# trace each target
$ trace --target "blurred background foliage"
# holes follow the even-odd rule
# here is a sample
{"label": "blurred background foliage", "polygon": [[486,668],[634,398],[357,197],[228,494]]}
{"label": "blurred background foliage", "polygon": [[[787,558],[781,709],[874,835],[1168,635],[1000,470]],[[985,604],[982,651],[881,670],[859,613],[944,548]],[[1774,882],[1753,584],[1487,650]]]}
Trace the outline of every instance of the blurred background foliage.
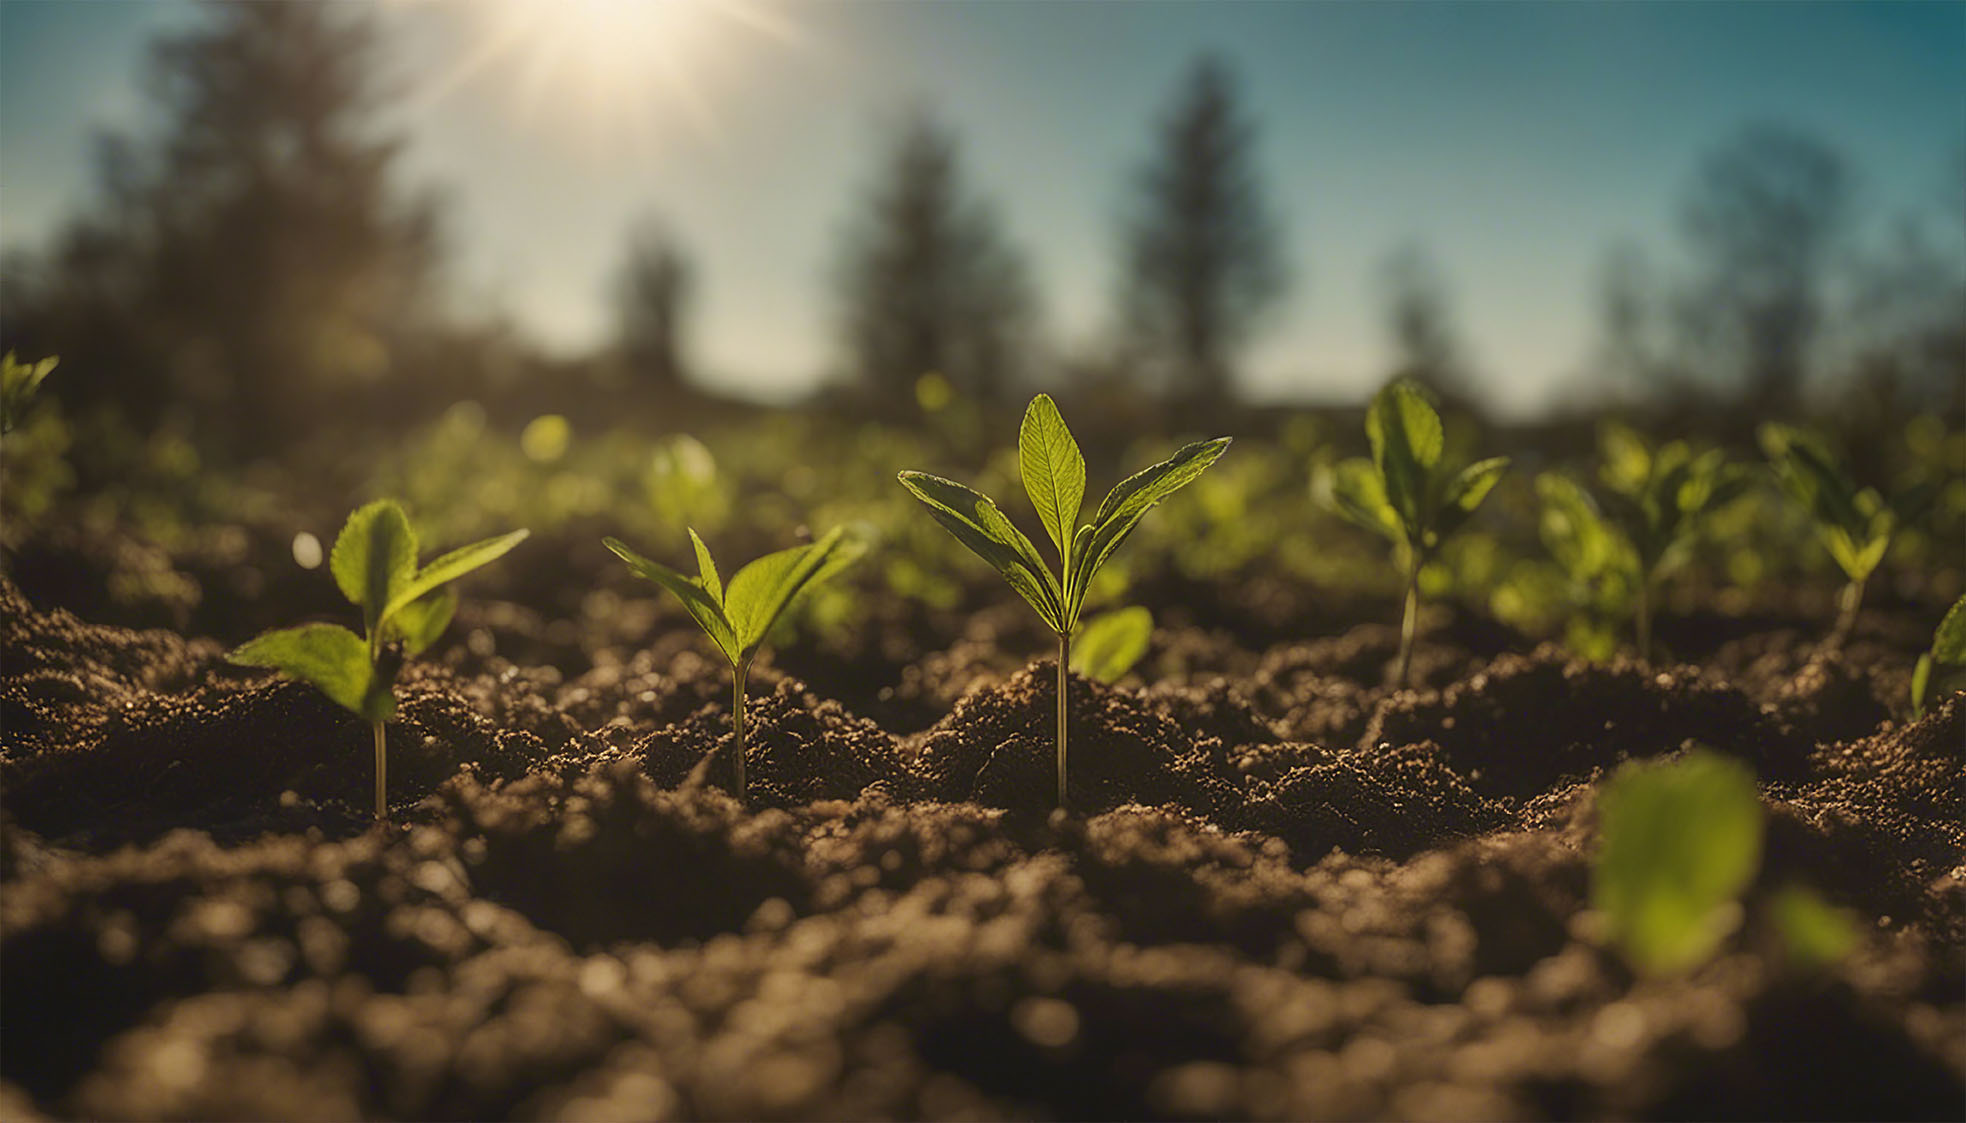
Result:
{"label": "blurred background foliage", "polygon": [[[1256,407],[1236,397],[1239,363],[1294,271],[1276,255],[1273,214],[1232,66],[1205,55],[1176,84],[1127,199],[1113,339],[1078,353],[1049,352],[1034,336],[1026,265],[967,175],[958,135],[929,113],[903,114],[848,224],[828,287],[839,342],[833,379],[805,401],[772,408],[726,396],[690,353],[696,277],[684,232],[655,223],[625,235],[614,344],[574,359],[549,357],[507,324],[462,312],[444,279],[445,243],[438,201],[397,187],[398,141],[377,124],[376,38],[360,6],[222,3],[203,25],[160,41],[152,57],[158,133],[103,140],[97,198],[45,252],[10,257],[0,278],[0,346],[63,360],[18,428],[1,440],[0,539],[9,573],[36,597],[126,622],[172,624],[236,640],[301,610],[332,611],[318,550],[349,509],[374,496],[400,497],[433,545],[529,526],[528,563],[485,575],[488,587],[545,615],[576,615],[592,588],[628,589],[598,544],[613,533],[655,558],[682,560],[690,525],[730,557],[752,556],[842,523],[878,541],[865,563],[806,607],[837,627],[883,612],[967,612],[992,602],[997,586],[893,482],[898,468],[933,470],[999,496],[1020,495],[1013,445],[1021,404],[1037,388],[1055,395],[1089,456],[1091,497],[1187,438],[1231,433],[1237,442],[1223,462],[1149,520],[1091,598],[1094,609],[1150,598],[1158,619],[1303,636],[1386,613],[1400,590],[1381,547],[1312,502],[1313,483],[1340,457],[1365,453],[1362,406]],[[1784,125],[1756,124],[1724,137],[1688,182],[1682,268],[1660,272],[1629,246],[1607,255],[1599,349],[1574,401],[1542,419],[1502,423],[1487,414],[1458,343],[1452,289],[1423,245],[1400,247],[1386,263],[1385,328],[1398,360],[1385,374],[1425,384],[1445,405],[1451,450],[1508,453],[1516,464],[1474,524],[1421,575],[1427,598],[1605,658],[1626,642],[1632,588],[1614,578],[1583,582],[1558,557],[1578,547],[1533,483],[1551,468],[1591,479],[1601,419],[1725,453],[1758,474],[1752,489],[1701,525],[1661,594],[1661,615],[1826,616],[1838,577],[1799,512],[1771,485],[1751,434],[1772,417],[1816,427],[1870,482],[1940,481],[1939,501],[1895,542],[1872,596],[1934,616],[1966,585],[1966,263],[1909,222],[1884,244],[1849,244],[1856,171],[1825,143]],[[1289,620],[1234,608],[1264,582],[1322,591]]]}

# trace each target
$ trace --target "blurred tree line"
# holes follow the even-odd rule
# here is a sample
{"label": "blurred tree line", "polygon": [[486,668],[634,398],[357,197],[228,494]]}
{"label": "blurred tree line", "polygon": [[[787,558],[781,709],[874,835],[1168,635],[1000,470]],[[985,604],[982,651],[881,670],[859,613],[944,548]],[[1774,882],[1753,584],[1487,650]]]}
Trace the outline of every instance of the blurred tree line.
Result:
{"label": "blurred tree line", "polygon": [[[156,44],[148,76],[161,127],[148,139],[106,138],[99,150],[99,196],[46,253],[9,259],[0,282],[0,341],[28,356],[60,353],[63,373],[48,385],[72,414],[112,411],[139,433],[171,426],[218,456],[247,460],[288,446],[341,417],[359,426],[406,426],[462,396],[619,420],[626,408],[610,394],[633,391],[637,409],[714,392],[714,380],[693,358],[688,323],[701,278],[678,233],[652,221],[631,237],[616,279],[617,342],[588,363],[548,364],[501,324],[468,321],[445,302],[436,201],[396,183],[400,141],[376,125],[389,90],[370,12],[342,5],[212,3],[205,25]],[[957,134],[927,111],[900,116],[842,233],[831,289],[837,346],[833,396],[858,412],[909,418],[952,397],[985,409],[1013,404],[1032,388],[1066,385],[1123,410],[1154,401],[1163,422],[1202,427],[1234,408],[1246,353],[1292,292],[1281,227],[1259,175],[1258,132],[1227,62],[1203,56],[1182,76],[1150,133],[1117,227],[1112,325],[1104,340],[1065,355],[1046,352],[1032,275],[996,208],[966,184]],[[1743,425],[1829,402],[1852,424],[1922,409],[1966,413],[1966,153],[1942,229],[1908,217],[1882,246],[1856,237],[1855,174],[1831,147],[1795,129],[1758,124],[1723,141],[1696,169],[1681,204],[1681,254],[1662,270],[1631,246],[1615,248],[1604,267],[1600,342],[1580,385],[1609,388],[1614,404],[1711,431],[1719,417]],[[1418,379],[1463,409],[1479,405],[1479,371],[1459,340],[1447,276],[1421,245],[1404,245],[1385,261],[1385,325],[1394,360],[1385,374]],[[1824,397],[1821,379],[1844,374],[1845,398]]]}

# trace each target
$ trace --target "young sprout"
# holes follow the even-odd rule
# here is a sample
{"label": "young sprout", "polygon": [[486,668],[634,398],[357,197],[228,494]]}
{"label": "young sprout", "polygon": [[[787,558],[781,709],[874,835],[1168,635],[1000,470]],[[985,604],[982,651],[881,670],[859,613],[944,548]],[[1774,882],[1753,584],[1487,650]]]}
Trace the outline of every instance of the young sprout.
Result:
{"label": "young sprout", "polygon": [[393,682],[401,660],[384,661],[386,643],[399,642],[404,656],[418,655],[439,637],[454,615],[458,598],[448,583],[502,556],[529,535],[522,529],[453,550],[419,569],[417,537],[400,505],[390,499],[366,505],[350,515],[330,551],[330,569],[341,592],[363,612],[364,636],[338,625],[321,623],[267,632],[230,653],[228,659],[237,664],[271,668],[311,683],[333,701],[371,723],[375,757],[375,818],[387,819],[385,722],[394,714]]}
{"label": "young sprout", "polygon": [[1110,684],[1125,675],[1146,653],[1153,628],[1153,619],[1149,609],[1133,606],[1104,613],[1087,621],[1082,635],[1072,654],[1071,667],[1085,676]]}
{"label": "young sprout", "polygon": [[[1931,648],[1919,657],[1914,669],[1911,685],[1911,715],[1914,720],[1922,717],[1933,692],[1933,675],[1940,665],[1951,666],[1966,665],[1966,596],[1962,596],[1949,610],[1936,630]],[[1956,677],[1940,671],[1941,679]]]}
{"label": "young sprout", "polygon": [[1198,477],[1221,456],[1232,440],[1226,437],[1185,445],[1169,458],[1123,480],[1106,495],[1089,525],[1078,525],[1085,486],[1085,460],[1051,397],[1040,394],[1030,402],[1018,433],[1020,470],[1025,489],[1060,558],[1059,574],[1052,573],[1028,537],[1015,527],[991,499],[961,484],[914,470],[899,472],[899,481],[963,544],[994,567],[1058,637],[1057,801],[1064,808],[1067,798],[1067,677],[1071,659],[1071,639],[1093,576],[1151,508]]}
{"label": "young sprout", "polygon": [[1811,515],[1817,535],[1848,580],[1839,598],[1839,615],[1823,646],[1832,650],[1841,646],[1854,628],[1868,579],[1881,563],[1898,528],[1920,517],[1938,493],[1937,486],[1929,482],[1908,488],[1887,500],[1876,488],[1861,487],[1821,440],[1792,427],[1771,422],[1760,429],[1760,441],[1782,485]]}
{"label": "young sprout", "polygon": [[22,364],[17,360],[14,352],[10,350],[0,360],[0,433],[9,432],[16,428],[42,382],[58,363],[58,357],[51,356],[31,363]]}
{"label": "young sprout", "polygon": [[1598,797],[1600,843],[1592,874],[1592,905],[1604,915],[1611,936],[1638,969],[1656,975],[1685,971],[1707,960],[1741,921],[1739,899],[1752,882],[1760,865],[1764,816],[1753,773],[1739,761],[1700,750],[1672,763],[1629,762],[1620,768]]}
{"label": "young sprout", "polygon": [[1337,463],[1320,492],[1326,504],[1347,519],[1392,541],[1405,581],[1405,602],[1398,659],[1397,683],[1407,686],[1418,623],[1420,572],[1445,539],[1461,527],[1486,498],[1510,463],[1506,457],[1487,458],[1454,470],[1442,462],[1445,441],[1442,421],[1423,390],[1404,381],[1389,384],[1376,395],[1365,418],[1372,459],[1353,458]]}
{"label": "young sprout", "polygon": [[745,795],[744,705],[747,674],[752,661],[777,620],[802,590],[837,573],[859,556],[860,550],[847,545],[843,528],[836,528],[814,542],[765,555],[740,568],[725,587],[708,547],[692,527],[689,533],[700,573],[692,578],[644,557],[613,537],[604,538],[604,544],[636,573],[673,593],[729,662],[733,671],[733,705],[732,720],[735,793],[741,801]]}
{"label": "young sprout", "polygon": [[1748,471],[1727,462],[1721,449],[1696,454],[1684,441],[1673,441],[1653,449],[1634,430],[1611,423],[1600,432],[1602,509],[1582,486],[1565,474],[1547,473],[1537,479],[1538,491],[1545,504],[1543,535],[1558,561],[1581,586],[1615,579],[1631,591],[1636,647],[1641,660],[1651,661],[1654,598],[1660,583],[1690,556],[1700,519],[1739,498],[1753,483]]}

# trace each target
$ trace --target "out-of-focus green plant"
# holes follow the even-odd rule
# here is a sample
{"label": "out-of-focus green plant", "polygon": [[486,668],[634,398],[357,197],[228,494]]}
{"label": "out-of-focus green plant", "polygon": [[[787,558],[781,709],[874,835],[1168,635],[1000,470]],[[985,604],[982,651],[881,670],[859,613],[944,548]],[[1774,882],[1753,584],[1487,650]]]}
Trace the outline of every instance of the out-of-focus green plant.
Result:
{"label": "out-of-focus green plant", "polygon": [[417,537],[399,504],[381,499],[350,514],[330,553],[330,570],[344,596],[363,611],[364,636],[339,625],[319,623],[265,633],[228,654],[238,664],[271,668],[313,684],[333,701],[371,723],[375,756],[375,818],[387,818],[385,724],[394,712],[393,682],[401,660],[385,661],[385,643],[399,642],[404,656],[418,655],[439,637],[455,613],[457,598],[449,583],[502,556],[529,535],[522,529],[456,549],[419,568]]}
{"label": "out-of-focus green plant", "polygon": [[1571,476],[1546,472],[1536,481],[1546,509],[1540,525],[1546,545],[1576,583],[1588,587],[1610,582],[1630,592],[1636,648],[1641,660],[1651,660],[1654,599],[1661,582],[1688,559],[1702,518],[1739,498],[1753,483],[1748,471],[1726,461],[1723,450],[1696,452],[1683,441],[1670,441],[1653,449],[1635,430],[1609,423],[1600,432],[1602,507]]}
{"label": "out-of-focus green plant", "polygon": [[1018,456],[1023,485],[1058,553],[1061,569],[1054,575],[1031,542],[987,496],[964,485],[919,471],[901,471],[899,480],[958,541],[994,567],[1058,637],[1057,797],[1060,808],[1067,803],[1067,675],[1071,660],[1071,641],[1093,577],[1151,508],[1201,475],[1229,447],[1228,436],[1185,445],[1171,457],[1119,482],[1103,499],[1090,525],[1078,524],[1086,480],[1085,460],[1051,397],[1041,394],[1031,400],[1020,426]]}
{"label": "out-of-focus green plant", "polygon": [[1655,975],[1681,972],[1705,962],[1743,919],[1740,898],[1755,877],[1760,864],[1764,815],[1753,773],[1737,760],[1698,750],[1672,763],[1632,762],[1623,765],[1598,796],[1600,844],[1593,871],[1592,902],[1604,917],[1611,937],[1637,969]]}
{"label": "out-of-focus green plant", "polygon": [[1910,691],[1910,710],[1913,720],[1922,717],[1934,692],[1934,674],[1939,676],[1938,690],[1944,691],[1952,680],[1960,677],[1957,673],[1949,674],[1940,668],[1966,665],[1966,596],[1962,596],[1949,610],[1936,630],[1931,647],[1919,657],[1914,669]]}
{"label": "out-of-focus green plant", "polygon": [[775,623],[804,588],[828,578],[858,558],[860,551],[847,541],[844,528],[835,528],[817,541],[768,554],[740,568],[726,587],[707,546],[693,528],[689,530],[699,572],[693,578],[640,555],[615,538],[605,538],[603,543],[636,573],[675,594],[733,669],[733,753],[736,794],[741,801],[745,795],[744,722],[745,686],[749,667]]}
{"label": "out-of-focus green plant", "polygon": [[1445,434],[1441,419],[1425,392],[1408,381],[1390,383],[1375,396],[1365,419],[1372,457],[1343,460],[1320,482],[1319,498],[1343,517],[1392,541],[1405,581],[1405,600],[1396,680],[1401,687],[1408,685],[1412,654],[1418,626],[1421,571],[1447,538],[1462,527],[1498,482],[1510,462],[1504,456],[1480,460],[1457,469],[1443,462]]}
{"label": "out-of-focus green plant", "polygon": [[1846,577],[1836,621],[1824,644],[1827,649],[1839,648],[1854,628],[1867,582],[1883,560],[1897,530],[1921,517],[1939,492],[1939,482],[1923,479],[1887,498],[1875,488],[1861,486],[1820,439],[1792,427],[1771,422],[1760,429],[1761,444],[1784,488],[1810,513],[1818,537]]}
{"label": "out-of-focus green plant", "polygon": [[1150,610],[1139,606],[1132,606],[1100,614],[1088,620],[1072,653],[1071,668],[1090,678],[1110,684],[1121,678],[1146,654],[1153,629],[1153,619]]}
{"label": "out-of-focus green plant", "polygon": [[10,432],[18,426],[41,383],[59,362],[58,357],[50,356],[31,363],[20,363],[14,352],[9,350],[0,359],[0,433]]}

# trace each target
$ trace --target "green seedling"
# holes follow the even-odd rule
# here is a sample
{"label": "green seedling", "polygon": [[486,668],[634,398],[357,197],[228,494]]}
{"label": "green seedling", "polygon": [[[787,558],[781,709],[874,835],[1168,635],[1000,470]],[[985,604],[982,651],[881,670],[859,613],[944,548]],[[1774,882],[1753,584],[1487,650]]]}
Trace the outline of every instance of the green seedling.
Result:
{"label": "green seedling", "polygon": [[1087,677],[1110,684],[1118,681],[1146,654],[1153,629],[1153,619],[1149,609],[1133,606],[1101,614],[1088,620],[1072,652],[1071,667]]}
{"label": "green seedling", "polygon": [[1939,689],[1944,690],[1947,680],[1959,678],[1959,672],[1947,673],[1940,668],[1966,666],[1966,596],[1962,596],[1949,610],[1936,630],[1931,648],[1920,656],[1914,668],[1910,691],[1911,716],[1915,720],[1923,716],[1934,691],[1934,673],[1940,677]]}
{"label": "green seedling", "polygon": [[1742,921],[1741,896],[1754,879],[1760,864],[1764,816],[1753,773],[1737,760],[1698,750],[1673,763],[1631,762],[1621,767],[1598,797],[1600,844],[1592,878],[1592,903],[1605,917],[1610,937],[1638,970],[1654,976],[1682,972],[1705,962]]}
{"label": "green seedling", "polygon": [[1547,546],[1576,583],[1587,587],[1611,581],[1630,589],[1636,646],[1641,660],[1651,661],[1654,600],[1660,584],[1690,557],[1702,518],[1741,497],[1753,483],[1749,472],[1727,462],[1721,449],[1697,453],[1683,441],[1672,441],[1653,449],[1635,432],[1621,425],[1607,425],[1600,434],[1602,506],[1579,483],[1562,474],[1546,473],[1536,482],[1546,510],[1540,523]]}
{"label": "green seedling", "polygon": [[917,471],[899,472],[899,480],[953,536],[995,568],[1058,637],[1057,797],[1060,808],[1067,802],[1067,675],[1071,660],[1071,638],[1077,626],[1086,592],[1097,572],[1151,508],[1201,475],[1231,444],[1228,436],[1185,445],[1171,457],[1119,482],[1103,499],[1089,525],[1078,525],[1086,478],[1084,458],[1051,397],[1040,394],[1029,403],[1019,433],[1019,464],[1024,487],[1058,553],[1061,568],[1054,575],[1028,537],[1015,527],[990,498],[959,483]]}
{"label": "green seedling", "polygon": [[1854,628],[1868,579],[1883,561],[1896,530],[1920,517],[1939,493],[1936,483],[1923,482],[1887,499],[1875,488],[1859,486],[1845,467],[1820,440],[1793,427],[1772,423],[1762,426],[1759,439],[1783,487],[1810,513],[1818,537],[1848,580],[1840,596],[1837,619],[1823,646],[1831,650],[1840,647]]}
{"label": "green seedling", "polygon": [[9,432],[16,428],[42,382],[60,361],[54,355],[31,363],[20,363],[11,349],[0,360],[0,433]]}
{"label": "green seedling", "polygon": [[1397,675],[1398,686],[1407,686],[1418,624],[1420,572],[1446,539],[1467,522],[1499,480],[1510,462],[1504,457],[1484,459],[1456,469],[1442,462],[1445,443],[1443,423],[1424,391],[1404,381],[1389,384],[1376,395],[1365,418],[1372,457],[1340,461],[1324,480],[1319,493],[1325,504],[1345,518],[1392,541],[1406,583]]}
{"label": "green seedling", "polygon": [[522,529],[456,549],[419,568],[417,537],[401,507],[394,501],[382,499],[352,512],[336,539],[330,555],[330,569],[341,592],[363,612],[364,636],[339,625],[320,623],[267,632],[230,653],[229,660],[242,665],[271,668],[315,685],[331,700],[371,723],[375,757],[375,818],[387,819],[385,722],[394,714],[393,682],[402,660],[390,657],[388,644],[397,643],[405,657],[422,653],[444,632],[456,610],[457,596],[448,584],[505,554],[529,535]]}
{"label": "green seedling", "polygon": [[699,572],[694,578],[638,554],[616,538],[604,538],[604,544],[636,573],[675,594],[733,669],[733,757],[736,794],[741,801],[745,795],[745,695],[747,674],[754,658],[776,622],[802,590],[833,575],[858,558],[860,551],[848,545],[843,528],[835,528],[817,541],[762,556],[739,569],[726,587],[708,548],[693,528],[689,530]]}

